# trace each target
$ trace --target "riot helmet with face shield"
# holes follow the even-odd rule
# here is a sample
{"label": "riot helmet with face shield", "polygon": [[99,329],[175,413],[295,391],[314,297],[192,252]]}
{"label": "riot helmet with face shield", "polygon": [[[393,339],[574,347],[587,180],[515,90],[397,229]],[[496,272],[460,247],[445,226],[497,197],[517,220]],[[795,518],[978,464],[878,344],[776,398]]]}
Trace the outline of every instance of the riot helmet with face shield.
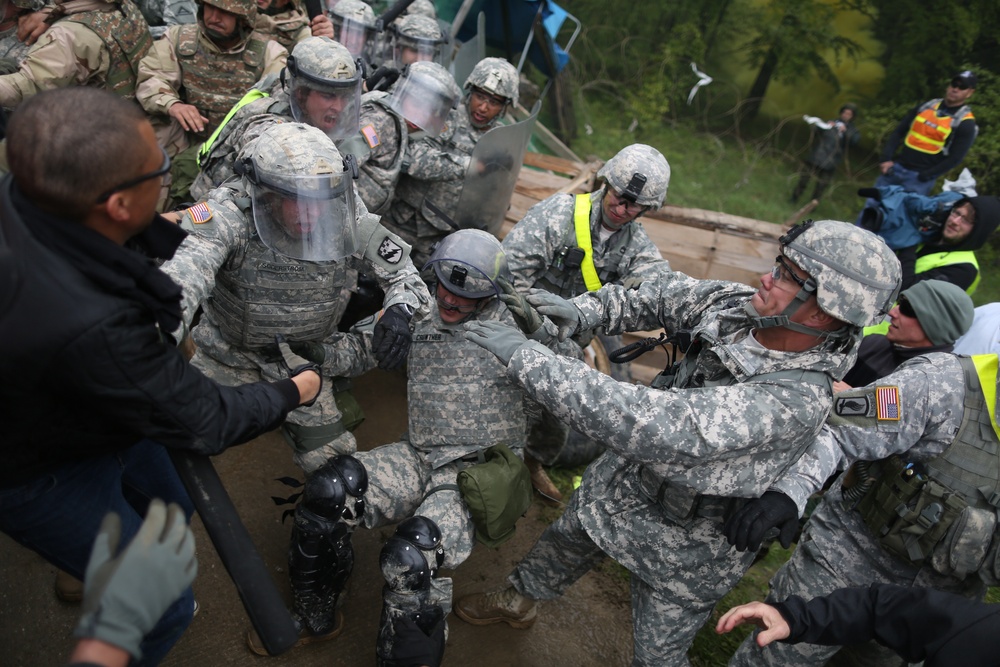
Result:
{"label": "riot helmet with face shield", "polygon": [[334,26],[335,39],[347,48],[353,57],[363,57],[370,61],[370,53],[374,40],[376,18],[374,12],[370,6],[360,0],[340,0],[330,7],[330,18]]}
{"label": "riot helmet with face shield", "polygon": [[287,77],[285,84],[288,90],[291,113],[295,120],[319,128],[335,142],[358,133],[362,82],[361,72],[355,60],[344,45],[326,37],[309,37],[295,45],[286,65]]}
{"label": "riot helmet with face shield", "polygon": [[300,123],[278,123],[268,129],[238,155],[235,166],[250,194],[255,226],[260,239],[270,249],[285,256],[306,261],[336,261],[351,255],[358,247],[354,188],[353,181],[357,174],[357,167],[352,156],[343,157],[326,134],[317,128]]}
{"label": "riot helmet with face shield", "polygon": [[410,123],[424,131],[432,138],[439,135],[451,110],[457,106],[460,95],[460,91],[451,74],[441,65],[431,62],[416,62],[404,68],[399,80],[394,85],[386,101],[386,105]]}
{"label": "riot helmet with face shield", "polygon": [[396,65],[401,67],[419,61],[425,61],[442,62],[442,46],[446,41],[436,20],[420,15],[408,15],[398,20],[392,27],[392,57]]}

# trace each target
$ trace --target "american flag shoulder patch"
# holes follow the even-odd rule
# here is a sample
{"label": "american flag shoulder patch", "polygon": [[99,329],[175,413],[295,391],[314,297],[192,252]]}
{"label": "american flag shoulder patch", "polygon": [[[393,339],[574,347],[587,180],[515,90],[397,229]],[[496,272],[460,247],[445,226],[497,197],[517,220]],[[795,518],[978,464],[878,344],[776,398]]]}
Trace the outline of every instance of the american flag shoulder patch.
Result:
{"label": "american flag shoulder patch", "polygon": [[185,213],[190,216],[194,224],[203,224],[211,220],[214,214],[205,202],[201,202],[192,207],[188,208]]}
{"label": "american flag shoulder patch", "polygon": [[899,398],[899,390],[898,386],[876,386],[876,416],[877,420],[882,420],[899,421],[901,417],[901,408]]}
{"label": "american flag shoulder patch", "polygon": [[369,146],[369,148],[374,148],[381,143],[377,133],[373,125],[369,124],[361,128],[361,132]]}

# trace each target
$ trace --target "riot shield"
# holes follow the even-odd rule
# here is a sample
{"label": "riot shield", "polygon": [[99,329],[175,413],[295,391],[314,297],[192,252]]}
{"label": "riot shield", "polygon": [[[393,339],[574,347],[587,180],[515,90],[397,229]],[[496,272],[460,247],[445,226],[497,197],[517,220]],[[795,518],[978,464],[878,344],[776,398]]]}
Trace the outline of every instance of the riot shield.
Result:
{"label": "riot shield", "polygon": [[517,123],[497,127],[484,134],[477,143],[471,157],[471,163],[465,177],[454,220],[458,228],[482,229],[494,235],[498,235],[511,199],[527,145],[533,130],[541,104],[539,100],[527,118]]}
{"label": "riot shield", "polygon": [[[478,25],[477,34],[472,38],[462,43],[452,59],[445,63],[457,83],[462,86],[476,64],[485,57],[485,16],[481,11],[478,16]],[[453,51],[449,50],[447,54],[452,55]],[[449,48],[454,45],[450,42]]]}

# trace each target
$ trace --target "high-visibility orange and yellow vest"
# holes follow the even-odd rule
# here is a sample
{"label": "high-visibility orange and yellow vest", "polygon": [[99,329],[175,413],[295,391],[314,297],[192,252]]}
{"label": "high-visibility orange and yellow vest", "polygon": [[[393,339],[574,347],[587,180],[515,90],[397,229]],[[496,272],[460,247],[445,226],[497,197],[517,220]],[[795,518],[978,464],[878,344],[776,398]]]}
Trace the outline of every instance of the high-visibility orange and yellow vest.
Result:
{"label": "high-visibility orange and yellow vest", "polygon": [[975,119],[968,105],[963,105],[954,112],[942,116],[937,113],[943,99],[936,99],[924,103],[918,110],[905,139],[905,145],[914,150],[932,155],[944,152],[946,155],[950,136],[955,128],[962,122],[968,119]]}

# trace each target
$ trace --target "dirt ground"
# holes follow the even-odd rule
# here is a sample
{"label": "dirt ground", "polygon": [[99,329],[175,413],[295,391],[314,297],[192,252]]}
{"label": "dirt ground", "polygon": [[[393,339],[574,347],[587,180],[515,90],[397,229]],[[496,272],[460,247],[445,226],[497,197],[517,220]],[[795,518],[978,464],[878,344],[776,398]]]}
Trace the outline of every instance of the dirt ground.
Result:
{"label": "dirt ground", "polygon": [[[248,665],[351,667],[373,665],[383,580],[377,566],[380,547],[392,532],[392,527],[354,533],[356,563],[343,610],[346,619],[344,632],[337,640],[296,649],[276,658],[261,658],[249,652],[243,639],[249,623],[238,596],[198,519],[193,523],[198,543],[199,574],[193,588],[200,607],[199,615],[163,663],[166,667]],[[543,604],[536,624],[529,631],[515,630],[503,624],[476,628],[451,615],[444,666],[522,667],[623,666],[631,662],[631,618],[627,583],[615,576],[596,570],[583,577],[563,598]],[[53,594],[54,568],[39,557],[0,534],[0,667],[29,667],[63,664],[73,645],[71,634],[80,607],[60,603]],[[273,504],[270,496],[288,496],[291,490],[274,480],[282,476],[301,476],[281,438],[274,432],[216,458],[215,463],[242,518],[285,598],[289,600],[285,569],[290,522],[281,523],[282,509]],[[537,501],[519,522],[515,537],[495,551],[479,544],[468,561],[452,572],[456,596],[496,587],[555,515]],[[368,417],[355,434],[363,451],[394,440],[406,429],[404,376],[376,371],[356,381],[356,394]]]}

